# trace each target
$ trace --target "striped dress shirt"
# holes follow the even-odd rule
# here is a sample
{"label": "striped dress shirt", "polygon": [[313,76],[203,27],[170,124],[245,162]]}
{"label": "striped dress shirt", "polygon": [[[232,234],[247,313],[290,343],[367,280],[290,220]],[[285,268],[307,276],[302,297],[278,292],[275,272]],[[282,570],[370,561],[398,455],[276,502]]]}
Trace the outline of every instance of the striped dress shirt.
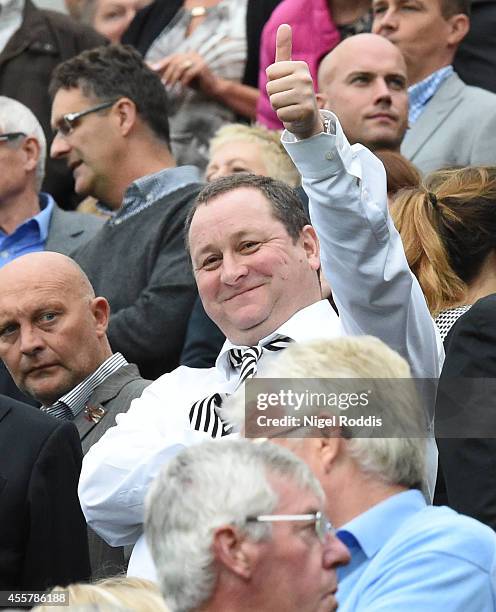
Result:
{"label": "striped dress shirt", "polygon": [[101,364],[96,371],[85,379],[70,391],[60,398],[51,406],[42,406],[42,410],[57,418],[72,420],[78,415],[85,406],[89,398],[93,392],[102,382],[119,369],[128,363],[121,353],[115,353]]}

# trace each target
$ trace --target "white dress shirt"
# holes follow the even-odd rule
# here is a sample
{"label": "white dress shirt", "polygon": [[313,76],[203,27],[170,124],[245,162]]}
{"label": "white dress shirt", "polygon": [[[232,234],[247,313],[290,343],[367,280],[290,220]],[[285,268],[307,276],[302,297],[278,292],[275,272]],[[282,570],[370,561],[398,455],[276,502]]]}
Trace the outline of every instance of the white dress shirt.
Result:
{"label": "white dress shirt", "polygon": [[[438,344],[434,325],[418,282],[409,269],[399,235],[388,213],[385,171],[380,161],[361,145],[350,147],[336,118],[329,113],[334,122],[335,135],[321,134],[299,142],[288,132],[283,133],[283,142],[303,177],[303,185],[309,196],[312,221],[321,241],[322,266],[340,313],[339,319],[326,300],[318,302],[297,312],[274,333],[260,341],[260,346],[278,332],[298,341],[366,334],[379,337],[408,360],[414,377],[438,377],[442,348]],[[192,429],[189,422],[189,409],[194,402],[215,392],[232,394],[237,384],[239,374],[228,367],[226,353],[233,345],[227,340],[213,369],[195,369],[182,366],[154,382],[132,403],[128,412],[117,416],[117,426],[108,430],[84,457],[79,490],[82,508],[90,526],[113,546],[134,544],[140,539],[131,556],[129,574],[154,578],[143,538],[144,500],[150,484],[164,464],[183,448],[206,439],[207,434]],[[430,468],[435,478],[435,465]]]}

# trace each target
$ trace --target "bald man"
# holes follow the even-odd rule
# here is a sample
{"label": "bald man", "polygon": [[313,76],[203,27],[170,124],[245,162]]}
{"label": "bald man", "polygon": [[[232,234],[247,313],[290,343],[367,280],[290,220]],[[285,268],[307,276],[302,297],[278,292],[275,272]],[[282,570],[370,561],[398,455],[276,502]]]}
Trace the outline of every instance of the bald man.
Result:
{"label": "bald man", "polygon": [[[0,356],[19,388],[42,404],[42,410],[60,419],[72,420],[78,429],[84,453],[115,423],[115,414],[127,411],[132,400],[140,396],[143,390],[150,382],[142,379],[136,366],[127,362],[120,353],[113,354],[106,335],[110,311],[106,298],[96,296],[87,277],[74,261],[61,254],[45,251],[25,255],[12,261],[0,270]],[[90,551],[93,577],[113,574],[123,567],[122,549],[112,549],[100,540],[97,546],[90,533]]]}
{"label": "bald man", "polygon": [[317,97],[320,108],[332,111],[338,116],[344,132],[351,144],[360,143],[372,150],[383,149],[398,151],[408,124],[407,70],[403,56],[396,46],[384,38],[374,34],[360,34],[344,40],[321,61],[318,74],[319,93]]}

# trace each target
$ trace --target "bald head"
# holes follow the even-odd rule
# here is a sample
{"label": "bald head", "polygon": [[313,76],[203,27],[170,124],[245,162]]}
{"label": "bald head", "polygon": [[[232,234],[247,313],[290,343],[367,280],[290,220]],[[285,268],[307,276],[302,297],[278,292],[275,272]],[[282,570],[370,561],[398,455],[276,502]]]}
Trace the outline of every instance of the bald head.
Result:
{"label": "bald head", "polygon": [[95,293],[87,276],[76,262],[63,254],[47,251],[41,251],[25,255],[15,259],[0,269],[0,285],[8,291],[19,284],[23,286],[28,290],[37,285],[43,284],[47,281],[59,284],[64,288],[83,298],[91,299],[95,297]]}
{"label": "bald head", "polygon": [[398,150],[407,127],[408,117],[408,105],[406,65],[402,55],[396,46],[383,37],[373,34],[360,34],[346,39],[342,42],[321,61],[318,74],[319,102],[322,107],[335,113],[338,117],[345,133],[351,144],[359,142],[371,149],[382,148]]}
{"label": "bald head", "polygon": [[109,303],[102,297],[96,297],[87,276],[73,260],[61,254],[50,252],[39,252],[29,254],[14,260],[0,270],[0,355],[20,389],[46,405],[51,405],[91,374],[112,354],[106,335],[109,315]]}

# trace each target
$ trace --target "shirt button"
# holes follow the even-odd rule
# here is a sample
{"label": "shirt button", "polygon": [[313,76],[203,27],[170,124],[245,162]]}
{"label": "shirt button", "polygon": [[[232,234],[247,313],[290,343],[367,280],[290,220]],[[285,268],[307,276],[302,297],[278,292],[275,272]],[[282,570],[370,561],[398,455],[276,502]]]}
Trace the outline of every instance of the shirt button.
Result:
{"label": "shirt button", "polygon": [[325,158],[330,161],[334,159],[335,157],[335,153],[331,152],[327,152],[325,155]]}

